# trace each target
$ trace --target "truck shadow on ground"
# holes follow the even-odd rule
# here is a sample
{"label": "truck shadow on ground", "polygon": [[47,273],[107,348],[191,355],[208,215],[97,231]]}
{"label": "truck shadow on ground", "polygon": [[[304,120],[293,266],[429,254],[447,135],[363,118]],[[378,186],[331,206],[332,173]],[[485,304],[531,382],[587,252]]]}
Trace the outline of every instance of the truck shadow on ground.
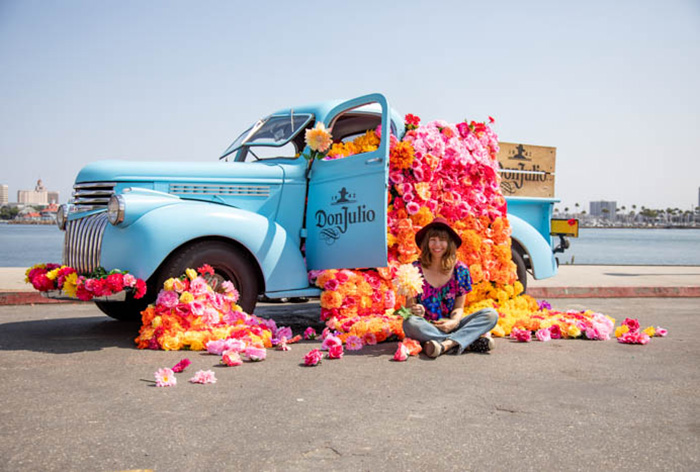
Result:
{"label": "truck shadow on ground", "polygon": [[109,347],[130,348],[135,348],[134,338],[139,334],[140,322],[121,322],[100,316],[27,321],[3,324],[3,328],[0,334],[0,351],[31,351],[47,353],[64,354],[91,351],[98,351]]}

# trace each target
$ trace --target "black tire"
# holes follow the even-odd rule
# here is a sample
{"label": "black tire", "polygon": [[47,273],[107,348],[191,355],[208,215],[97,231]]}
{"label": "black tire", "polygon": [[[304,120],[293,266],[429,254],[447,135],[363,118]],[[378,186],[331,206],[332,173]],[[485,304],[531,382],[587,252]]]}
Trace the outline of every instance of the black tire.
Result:
{"label": "black tire", "polygon": [[149,286],[146,296],[140,299],[134,299],[130,294],[124,302],[113,302],[95,301],[96,306],[105,314],[117,320],[126,322],[141,321],[141,313],[151,302],[155,301],[155,294],[150,294],[151,290]]}
{"label": "black tire", "polygon": [[183,274],[187,268],[196,269],[207,263],[215,270],[215,277],[219,282],[230,280],[238,291],[240,295],[238,303],[245,312],[253,314],[261,286],[257,271],[250,260],[243,252],[232,245],[222,241],[200,241],[186,246],[169,257],[159,271],[156,278],[156,294],[168,278],[177,277]]}
{"label": "black tire", "polygon": [[516,264],[517,272],[518,279],[523,286],[523,293],[525,293],[527,289],[527,271],[524,259],[518,250],[512,247],[512,261]]}

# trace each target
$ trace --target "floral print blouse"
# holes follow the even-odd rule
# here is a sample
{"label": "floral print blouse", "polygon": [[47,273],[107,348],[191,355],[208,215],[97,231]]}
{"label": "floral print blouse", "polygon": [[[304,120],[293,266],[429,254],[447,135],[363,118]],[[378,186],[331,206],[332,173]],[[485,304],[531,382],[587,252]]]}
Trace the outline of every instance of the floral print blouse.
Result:
{"label": "floral print blouse", "polygon": [[[449,318],[452,311],[455,305],[455,301],[458,297],[471,291],[472,281],[468,268],[464,263],[458,261],[454,267],[452,276],[445,284],[440,287],[434,287],[424,278],[422,294],[417,295],[416,302],[424,306],[426,311],[425,316],[426,320],[434,321],[444,317]],[[420,263],[417,261],[413,264],[418,267],[424,277]]]}

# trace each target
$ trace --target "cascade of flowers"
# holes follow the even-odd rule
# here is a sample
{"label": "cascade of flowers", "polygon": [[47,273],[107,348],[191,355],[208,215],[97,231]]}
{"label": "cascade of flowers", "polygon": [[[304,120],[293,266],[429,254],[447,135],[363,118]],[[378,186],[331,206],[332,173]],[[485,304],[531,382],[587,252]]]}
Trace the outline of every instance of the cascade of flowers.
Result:
{"label": "cascade of flowers", "polygon": [[[517,280],[516,266],[511,259],[510,234],[506,201],[500,190],[497,155],[499,149],[497,137],[488,124],[466,121],[454,124],[438,120],[421,126],[418,116],[406,115],[406,133],[400,141],[392,134],[390,145],[388,227],[389,267],[370,270],[329,270],[312,273],[318,287],[323,289],[321,300],[321,319],[345,341],[348,337],[381,341],[393,336],[402,340],[401,318],[393,312],[405,302],[392,281],[399,267],[417,260],[420,251],[415,242],[415,233],[438,216],[446,219],[463,240],[457,257],[468,266],[473,280],[473,289],[467,296],[465,314],[486,307],[495,308],[499,313],[499,322],[493,331],[494,336],[509,336],[514,330],[532,333],[546,328],[555,337],[587,337],[594,339],[608,338],[615,320],[590,311],[574,312],[558,312],[538,305],[536,300],[522,293],[523,287]],[[324,159],[336,159],[375,150],[379,147],[380,129],[369,131],[351,142],[332,144]]]}
{"label": "cascade of flowers", "polygon": [[[145,349],[182,350],[207,350],[211,353],[221,355],[229,351],[242,354],[251,360],[262,360],[265,356],[265,349],[277,345],[295,341],[289,328],[278,328],[273,320],[267,320],[245,313],[237,303],[239,296],[238,292],[230,281],[223,282],[215,291],[206,279],[214,275],[213,269],[207,264],[196,270],[188,269],[181,277],[168,279],[159,293],[155,303],[142,312],[142,325],[138,336],[135,340],[138,348]],[[226,363],[231,359],[223,359]]]}
{"label": "cascade of flowers", "polygon": [[100,267],[93,272],[86,274],[79,274],[76,269],[63,265],[51,263],[37,264],[27,269],[25,282],[31,284],[37,291],[44,292],[59,290],[71,297],[75,297],[83,301],[89,301],[96,297],[107,297],[126,290],[133,290],[134,298],[138,299],[143,297],[146,292],[146,283],[130,274],[117,270],[107,271]]}

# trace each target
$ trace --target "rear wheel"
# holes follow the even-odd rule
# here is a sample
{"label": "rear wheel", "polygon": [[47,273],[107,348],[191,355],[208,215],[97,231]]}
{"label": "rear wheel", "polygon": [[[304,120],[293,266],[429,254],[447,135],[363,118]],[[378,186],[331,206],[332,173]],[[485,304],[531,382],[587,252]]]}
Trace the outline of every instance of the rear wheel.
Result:
{"label": "rear wheel", "polygon": [[518,279],[523,286],[523,293],[525,293],[527,288],[527,271],[524,259],[518,250],[512,247],[512,259],[516,266]]}

